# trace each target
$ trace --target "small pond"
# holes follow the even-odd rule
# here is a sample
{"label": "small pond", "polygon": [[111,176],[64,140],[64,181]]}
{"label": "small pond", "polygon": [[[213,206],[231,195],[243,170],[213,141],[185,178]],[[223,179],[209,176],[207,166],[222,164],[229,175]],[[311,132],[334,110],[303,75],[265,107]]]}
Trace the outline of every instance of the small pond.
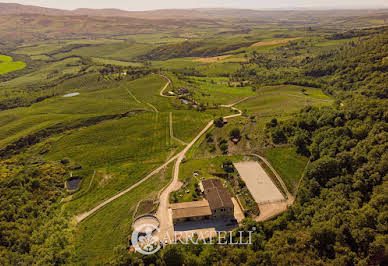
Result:
{"label": "small pond", "polygon": [[77,96],[81,93],[75,92],[74,93],[70,93],[63,96],[64,97],[72,97]]}
{"label": "small pond", "polygon": [[82,180],[82,178],[80,177],[74,177],[66,181],[66,183],[67,189],[71,191],[76,190],[78,189],[80,184]]}

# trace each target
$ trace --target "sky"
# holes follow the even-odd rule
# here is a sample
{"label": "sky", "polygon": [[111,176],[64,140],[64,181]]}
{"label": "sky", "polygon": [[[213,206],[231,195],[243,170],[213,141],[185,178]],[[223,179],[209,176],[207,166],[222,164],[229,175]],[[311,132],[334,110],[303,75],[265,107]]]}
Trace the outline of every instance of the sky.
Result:
{"label": "sky", "polygon": [[34,5],[38,6],[63,9],[90,8],[98,9],[103,8],[117,8],[125,10],[150,10],[159,9],[182,8],[206,8],[213,7],[236,8],[261,9],[286,8],[311,8],[315,9],[326,8],[379,8],[383,7],[388,8],[388,0],[340,0],[342,1],[334,0],[15,0],[17,1],[7,0],[4,1],[0,0],[0,2],[7,3],[16,3],[28,5]]}

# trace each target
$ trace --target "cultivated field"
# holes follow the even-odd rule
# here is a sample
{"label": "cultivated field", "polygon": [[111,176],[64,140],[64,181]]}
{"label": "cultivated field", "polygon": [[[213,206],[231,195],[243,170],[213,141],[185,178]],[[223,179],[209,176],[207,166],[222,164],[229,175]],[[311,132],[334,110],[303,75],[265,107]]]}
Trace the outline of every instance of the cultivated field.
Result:
{"label": "cultivated field", "polygon": [[207,58],[203,58],[195,59],[196,62],[200,62],[207,63],[216,62],[227,58],[231,56],[229,55],[225,55],[223,56],[211,57]]}
{"label": "cultivated field", "polygon": [[277,40],[267,41],[262,41],[252,44],[252,47],[256,47],[272,45],[283,44],[287,43],[291,41],[300,39],[303,37],[298,37],[294,38],[290,38]]}

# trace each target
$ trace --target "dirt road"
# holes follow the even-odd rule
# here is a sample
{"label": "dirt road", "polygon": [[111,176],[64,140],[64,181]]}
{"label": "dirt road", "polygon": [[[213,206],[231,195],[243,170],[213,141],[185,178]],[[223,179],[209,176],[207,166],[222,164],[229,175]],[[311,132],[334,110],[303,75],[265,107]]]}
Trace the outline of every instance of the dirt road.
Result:
{"label": "dirt road", "polygon": [[188,144],[183,141],[179,139],[174,136],[173,125],[172,111],[171,113],[170,111],[169,116],[170,132],[170,138],[175,140],[181,144],[183,145],[187,145]]}
{"label": "dirt road", "polygon": [[159,76],[163,78],[167,81],[167,83],[160,92],[160,96],[165,97],[172,97],[170,96],[164,95],[164,92],[172,82],[171,81],[167,76],[161,74],[157,74],[153,73],[151,74]]}
{"label": "dirt road", "polygon": [[202,135],[206,133],[209,128],[214,124],[212,119],[206,126],[193,140],[192,142],[188,144],[182,152],[178,154],[177,160],[174,167],[173,181],[171,183],[161,194],[160,198],[159,205],[156,215],[160,222],[160,235],[163,236],[167,233],[171,236],[173,235],[173,228],[172,219],[168,216],[170,216],[169,211],[169,194],[174,191],[179,189],[179,171],[180,165],[185,156],[187,152],[196,142]]}

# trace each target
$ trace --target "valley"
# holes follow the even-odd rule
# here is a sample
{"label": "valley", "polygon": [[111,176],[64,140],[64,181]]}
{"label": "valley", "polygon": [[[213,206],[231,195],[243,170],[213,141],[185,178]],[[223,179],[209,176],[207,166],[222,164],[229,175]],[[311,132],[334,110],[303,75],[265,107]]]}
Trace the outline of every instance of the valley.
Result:
{"label": "valley", "polygon": [[[238,11],[198,9],[186,16],[184,11],[105,12],[87,16],[92,10],[65,11],[51,10],[35,14],[9,6],[8,13],[0,10],[0,167],[2,206],[0,225],[0,264],[141,265],[170,265],[166,262],[171,254],[182,259],[182,265],[192,260],[194,265],[209,265],[219,263],[224,265],[295,264],[371,264],[384,261],[381,251],[386,240],[384,225],[383,187],[386,183],[387,136],[386,132],[387,11],[340,11],[341,19],[329,12]],[[239,217],[235,227],[246,230],[255,226],[254,243],[250,248],[226,248],[200,246],[194,251],[178,245],[165,246],[160,254],[147,257],[131,251],[132,221],[145,214],[157,216],[161,232],[174,233],[171,205],[206,200],[206,193],[198,188],[206,180],[219,180],[232,199]],[[370,240],[361,240],[354,235],[359,230],[369,230]],[[10,30],[21,23],[25,26],[17,32]],[[362,221],[345,221],[358,218],[357,211],[361,211]],[[296,243],[303,243],[303,247],[291,247]],[[247,17],[239,20],[239,12]],[[291,255],[285,259],[287,247]]]}

